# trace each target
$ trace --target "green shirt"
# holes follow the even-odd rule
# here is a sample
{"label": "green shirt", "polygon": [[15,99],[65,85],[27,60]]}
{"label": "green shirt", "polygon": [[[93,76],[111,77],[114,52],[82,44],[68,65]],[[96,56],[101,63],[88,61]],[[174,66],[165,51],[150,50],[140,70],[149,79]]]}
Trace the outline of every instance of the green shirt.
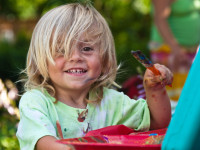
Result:
{"label": "green shirt", "polygon": [[[26,92],[21,98],[19,107],[20,111],[20,120],[17,133],[17,136],[22,150],[33,150],[37,141],[42,137],[46,135],[50,135],[58,138],[58,134],[56,126],[57,119],[60,122],[64,138],[68,138],[81,137],[85,135],[84,131],[86,131],[89,123],[89,131],[105,127],[107,126],[123,124],[127,126],[136,130],[145,131],[149,130],[150,124],[150,115],[148,107],[146,101],[142,99],[137,100],[132,100],[127,96],[120,92],[110,89],[104,88],[104,95],[102,100],[99,105],[92,103],[88,103],[86,109],[82,109],[71,107],[59,101],[55,103],[55,99],[46,92],[42,92],[36,89]],[[88,108],[88,114],[86,118],[82,123],[77,120],[79,112],[80,113]],[[90,94],[90,99],[92,98],[92,94]]]}
{"label": "green shirt", "polygon": [[[173,2],[171,6],[171,13],[169,17],[168,18],[168,23],[171,30],[176,39],[180,45],[188,47],[198,45],[200,41],[200,0],[177,0]],[[154,23],[151,30],[151,41],[155,41],[161,43],[163,42],[162,38],[159,33]]]}

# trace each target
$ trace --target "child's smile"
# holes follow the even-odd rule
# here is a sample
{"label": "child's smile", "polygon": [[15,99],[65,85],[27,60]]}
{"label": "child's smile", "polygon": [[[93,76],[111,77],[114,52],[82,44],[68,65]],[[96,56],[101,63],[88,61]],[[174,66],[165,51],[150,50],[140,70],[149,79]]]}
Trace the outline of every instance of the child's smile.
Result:
{"label": "child's smile", "polygon": [[86,69],[78,68],[74,68],[70,69],[64,72],[74,75],[78,75],[78,76],[83,74],[87,72],[87,70]]}

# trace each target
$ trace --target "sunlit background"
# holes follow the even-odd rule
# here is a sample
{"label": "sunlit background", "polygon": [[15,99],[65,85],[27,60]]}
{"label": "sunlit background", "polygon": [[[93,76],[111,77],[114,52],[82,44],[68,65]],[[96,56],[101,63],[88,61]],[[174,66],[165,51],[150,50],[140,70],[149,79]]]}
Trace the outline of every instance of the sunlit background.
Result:
{"label": "sunlit background", "polygon": [[[0,150],[8,149],[9,150],[19,150],[19,145],[15,134],[20,116],[19,115],[18,107],[21,91],[23,90],[22,85],[19,81],[22,77],[20,73],[25,67],[26,57],[32,32],[35,25],[39,18],[48,10],[56,6],[75,1],[69,0],[0,0]],[[117,83],[122,84],[125,80],[134,75],[143,73],[144,69],[137,61],[132,58],[129,51],[140,49],[148,56],[149,52],[147,46],[149,41],[151,20],[150,13],[150,0],[93,0],[92,2],[94,6],[106,19],[111,29],[115,40],[116,46],[118,63],[121,64],[117,80]]]}

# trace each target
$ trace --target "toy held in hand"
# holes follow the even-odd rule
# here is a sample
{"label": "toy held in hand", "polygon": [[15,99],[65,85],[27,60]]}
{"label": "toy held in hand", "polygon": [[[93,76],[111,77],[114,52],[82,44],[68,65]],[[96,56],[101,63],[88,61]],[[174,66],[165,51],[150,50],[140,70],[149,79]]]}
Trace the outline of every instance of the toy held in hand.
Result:
{"label": "toy held in hand", "polygon": [[135,51],[131,51],[132,54],[135,58],[137,60],[146,68],[150,70],[156,75],[160,75],[162,74],[158,71],[160,70],[157,70],[152,62],[139,50]]}

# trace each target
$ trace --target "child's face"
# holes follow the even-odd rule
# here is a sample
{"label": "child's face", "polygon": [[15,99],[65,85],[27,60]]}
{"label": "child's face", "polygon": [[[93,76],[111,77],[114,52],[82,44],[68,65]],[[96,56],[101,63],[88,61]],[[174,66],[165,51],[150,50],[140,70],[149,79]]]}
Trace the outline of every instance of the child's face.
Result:
{"label": "child's face", "polygon": [[59,54],[54,58],[55,64],[54,66],[52,63],[48,62],[48,69],[50,78],[56,91],[61,90],[71,90],[75,91],[78,90],[89,90],[91,86],[100,75],[101,73],[101,64],[99,52],[99,44],[95,44],[91,45],[80,41],[87,41],[83,38],[81,38],[81,40],[76,43],[72,48],[72,55],[67,59],[62,55],[64,54]]}

